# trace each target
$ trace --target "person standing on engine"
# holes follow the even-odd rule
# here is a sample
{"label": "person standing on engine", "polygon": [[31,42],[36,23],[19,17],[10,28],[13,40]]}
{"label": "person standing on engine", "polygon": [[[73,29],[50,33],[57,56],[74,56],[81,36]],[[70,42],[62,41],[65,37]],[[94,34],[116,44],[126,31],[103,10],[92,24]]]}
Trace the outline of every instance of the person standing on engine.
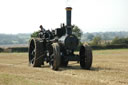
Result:
{"label": "person standing on engine", "polygon": [[40,28],[43,33],[45,30],[41,24],[40,27]]}
{"label": "person standing on engine", "polygon": [[41,24],[39,28],[41,29],[39,33],[39,37],[42,38],[44,33],[45,33],[45,30]]}

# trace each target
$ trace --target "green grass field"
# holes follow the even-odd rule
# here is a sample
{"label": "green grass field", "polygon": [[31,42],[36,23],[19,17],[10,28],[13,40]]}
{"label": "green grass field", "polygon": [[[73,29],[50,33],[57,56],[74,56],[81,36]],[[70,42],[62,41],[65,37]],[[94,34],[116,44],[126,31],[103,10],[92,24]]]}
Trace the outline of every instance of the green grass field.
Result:
{"label": "green grass field", "polygon": [[114,50],[97,50],[93,51],[93,64],[91,70],[85,70],[81,69],[79,63],[75,62],[70,62],[67,68],[60,68],[60,70],[59,71],[55,71],[51,70],[48,64],[46,64],[40,68],[34,68],[29,66],[28,63],[28,54],[26,53],[0,53],[0,85],[128,85],[128,49],[118,49]]}

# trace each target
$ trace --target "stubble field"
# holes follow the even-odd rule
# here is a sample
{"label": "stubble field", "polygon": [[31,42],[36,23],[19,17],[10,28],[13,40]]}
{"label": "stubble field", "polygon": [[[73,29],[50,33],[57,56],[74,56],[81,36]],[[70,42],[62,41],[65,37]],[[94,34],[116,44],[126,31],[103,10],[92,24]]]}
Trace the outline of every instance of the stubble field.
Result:
{"label": "stubble field", "polygon": [[128,85],[128,49],[118,49],[114,50],[99,50],[93,51],[93,62],[91,70],[85,70],[81,69],[79,63],[75,62],[70,62],[67,68],[60,68],[60,70],[58,71],[54,71],[50,69],[49,65],[45,63],[45,66],[43,66],[40,68],[34,68],[29,66],[28,63],[28,54],[26,53],[0,53],[0,85]]}

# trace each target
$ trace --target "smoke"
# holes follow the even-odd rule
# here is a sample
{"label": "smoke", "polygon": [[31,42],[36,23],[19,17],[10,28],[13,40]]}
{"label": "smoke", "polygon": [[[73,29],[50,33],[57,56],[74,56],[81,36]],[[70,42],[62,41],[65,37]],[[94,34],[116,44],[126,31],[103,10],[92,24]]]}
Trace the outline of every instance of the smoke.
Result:
{"label": "smoke", "polygon": [[71,0],[66,0],[66,6],[69,7],[71,6]]}
{"label": "smoke", "polygon": [[71,7],[76,0],[65,0],[66,6],[67,7]]}

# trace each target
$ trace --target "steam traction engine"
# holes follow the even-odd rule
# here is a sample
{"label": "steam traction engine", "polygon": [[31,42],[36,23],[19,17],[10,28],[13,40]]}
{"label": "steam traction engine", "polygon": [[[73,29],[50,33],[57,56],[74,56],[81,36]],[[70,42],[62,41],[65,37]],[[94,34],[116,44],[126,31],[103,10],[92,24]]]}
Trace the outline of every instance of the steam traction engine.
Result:
{"label": "steam traction engine", "polygon": [[73,26],[71,24],[71,12],[72,8],[70,7],[66,7],[66,27],[64,24],[59,28],[56,29],[52,31],[46,30],[41,26],[40,25],[41,31],[37,34],[39,35],[38,38],[31,38],[29,44],[29,64],[33,66],[34,67],[41,67],[41,65],[44,65],[44,61],[46,61],[50,66],[53,70],[57,70],[60,68],[58,67],[65,66],[65,67],[67,66],[69,61],[79,61],[80,63],[81,68],[86,69],[90,69],[92,64],[92,52],[91,48],[87,45],[81,45],[80,48],[79,53],[78,55],[74,54],[75,49],[78,47],[79,43],[79,42],[78,38],[74,35],[72,33]]}

